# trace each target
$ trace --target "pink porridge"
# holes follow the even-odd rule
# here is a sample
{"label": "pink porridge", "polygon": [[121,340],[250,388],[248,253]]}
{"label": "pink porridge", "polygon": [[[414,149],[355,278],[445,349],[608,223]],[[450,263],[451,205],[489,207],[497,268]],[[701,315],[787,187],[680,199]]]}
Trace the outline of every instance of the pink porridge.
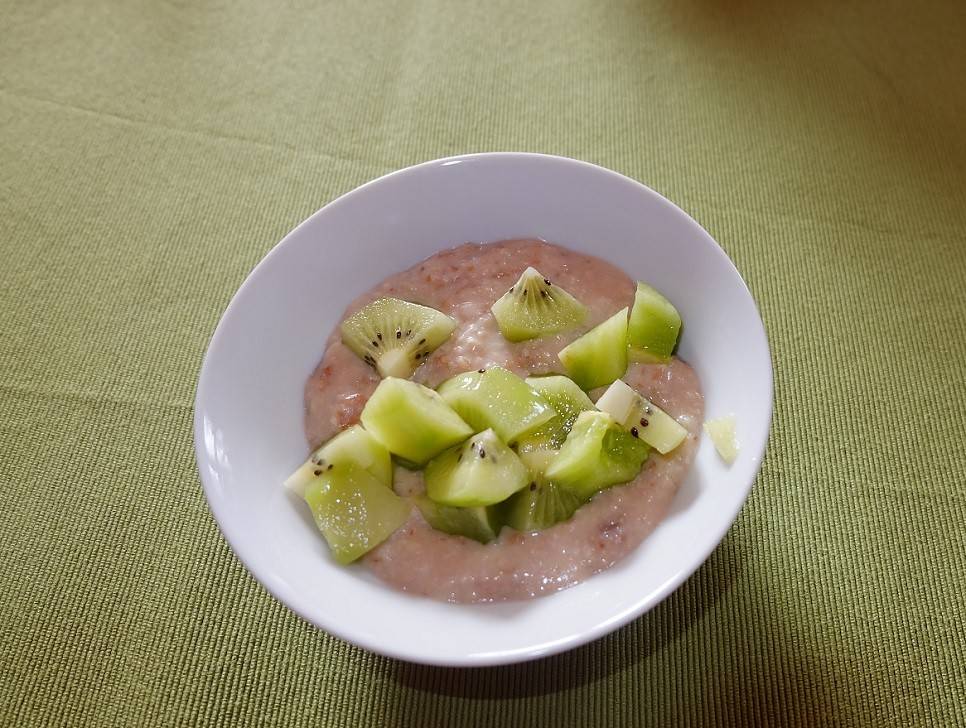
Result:
{"label": "pink porridge", "polygon": [[[687,364],[675,357],[667,364],[631,364],[622,379],[682,424],[689,434],[683,443],[664,457],[653,450],[639,475],[629,483],[601,491],[566,521],[539,532],[521,533],[505,527],[496,541],[485,544],[432,529],[415,508],[408,522],[361,560],[384,581],[404,591],[453,602],[480,602],[528,599],[567,587],[609,567],[639,545],[664,516],[693,459],[703,418],[703,397],[697,376]],[[345,317],[380,297],[393,297],[430,306],[454,318],[458,323],[449,340],[430,354],[416,371],[413,379],[432,388],[458,373],[499,365],[521,376],[562,372],[557,353],[580,335],[634,301],[635,282],[612,264],[538,240],[510,240],[491,244],[465,244],[437,254],[407,270],[389,277],[352,303]],[[357,423],[365,403],[381,380],[377,372],[344,345],[336,328],[321,361],[305,386],[305,432],[313,449],[349,425]],[[518,343],[508,342],[501,334],[489,307],[511,286],[526,266],[533,266],[582,301],[590,311],[581,328]],[[397,468],[394,489],[402,496],[423,492],[422,473]]]}

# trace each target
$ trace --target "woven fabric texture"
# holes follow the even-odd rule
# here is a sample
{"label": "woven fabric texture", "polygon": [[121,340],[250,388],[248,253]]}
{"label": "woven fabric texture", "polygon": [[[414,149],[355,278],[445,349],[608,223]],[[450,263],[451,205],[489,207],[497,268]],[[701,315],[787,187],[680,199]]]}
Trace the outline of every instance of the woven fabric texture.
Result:
{"label": "woven fabric texture", "polygon": [[[0,723],[13,726],[97,725],[455,726],[966,725],[966,82],[966,3],[947,1],[660,0],[260,2],[113,0],[0,2]],[[543,151],[593,161],[647,183],[693,214],[732,256],[760,304],[774,356],[777,406],[766,463],[738,522],[706,564],[663,604],[620,631],[581,649],[536,663],[475,671],[422,668],[367,654],[309,626],[272,599],[233,557],[208,512],[193,463],[192,399],[203,352],[221,313],[247,272],[294,225],[335,196],[387,171],[448,154],[491,150]]]}

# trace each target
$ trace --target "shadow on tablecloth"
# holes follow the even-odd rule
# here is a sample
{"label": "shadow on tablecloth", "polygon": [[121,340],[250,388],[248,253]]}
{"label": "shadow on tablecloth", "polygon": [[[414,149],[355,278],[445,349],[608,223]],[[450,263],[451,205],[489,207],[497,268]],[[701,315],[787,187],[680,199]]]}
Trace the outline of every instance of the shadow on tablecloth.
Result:
{"label": "shadow on tablecloth", "polygon": [[[595,642],[565,653],[527,663],[487,668],[438,668],[394,661],[390,675],[399,685],[430,695],[482,704],[482,709],[495,709],[507,701],[522,702],[587,690],[588,700],[601,700],[601,687],[611,700],[629,700],[638,711],[647,708],[649,724],[671,705],[689,704],[698,723],[713,716],[715,725],[817,724],[829,718],[847,722],[848,708],[833,696],[845,680],[828,661],[802,652],[803,639],[792,615],[785,608],[783,596],[758,590],[770,580],[748,572],[739,555],[755,545],[733,531],[699,570],[664,602],[627,626]],[[602,707],[599,714],[609,716],[608,708]]]}

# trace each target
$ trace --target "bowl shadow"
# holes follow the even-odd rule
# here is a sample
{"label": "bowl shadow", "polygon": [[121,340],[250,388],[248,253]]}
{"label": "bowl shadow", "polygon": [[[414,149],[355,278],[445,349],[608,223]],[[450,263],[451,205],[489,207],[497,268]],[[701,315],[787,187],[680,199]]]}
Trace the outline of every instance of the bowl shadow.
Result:
{"label": "bowl shadow", "polygon": [[[646,659],[650,654],[660,652],[680,637],[693,622],[700,621],[730,589],[736,573],[722,569],[721,558],[713,556],[669,598],[633,622],[593,642],[570,651],[527,662],[501,666],[474,668],[442,668],[398,661],[393,662],[393,676],[398,683],[414,689],[455,697],[489,700],[510,699],[551,694],[592,683],[627,668],[628,664]],[[696,607],[685,622],[674,621],[669,630],[662,625],[675,610],[674,602],[686,602]],[[647,645],[644,652],[633,655],[624,655],[626,643],[637,640]]]}
{"label": "bowl shadow", "polygon": [[420,726],[462,725],[460,715],[474,724],[507,726],[560,725],[558,710],[567,714],[572,725],[599,725],[599,716],[588,702],[588,695],[625,695],[626,685],[659,684],[653,701],[641,699],[648,692],[630,693],[638,698],[612,706],[608,715],[619,715],[621,725],[708,725],[727,726],[852,724],[861,717],[850,714],[853,708],[842,699],[842,685],[870,683],[875,678],[865,670],[843,677],[836,666],[799,649],[804,641],[781,608],[779,599],[761,588],[766,582],[738,557],[753,546],[733,531],[689,580],[654,609],[614,633],[572,651],[526,663],[486,668],[440,668],[395,661],[386,662],[384,678],[400,687],[392,701],[382,706],[385,726],[409,726],[418,710]]}

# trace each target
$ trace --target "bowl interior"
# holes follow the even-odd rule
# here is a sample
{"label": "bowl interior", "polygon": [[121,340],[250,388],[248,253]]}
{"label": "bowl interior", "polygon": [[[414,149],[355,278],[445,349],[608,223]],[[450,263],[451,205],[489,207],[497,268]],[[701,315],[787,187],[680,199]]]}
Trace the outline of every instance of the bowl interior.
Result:
{"label": "bowl interior", "polygon": [[[195,431],[199,470],[211,509],[232,548],[259,581],[289,607],[323,629],[373,651],[413,661],[445,665],[482,665],[519,661],[567,649],[611,631],[660,601],[704,561],[734,520],[759,469],[771,418],[772,387],[770,358],[760,317],[748,290],[726,255],[692,219],[658,194],[618,174],[574,160],[530,154],[484,154],[430,162],[380,178],[336,200],[302,223],[265,257],[236,294],[218,326],[205,359],[197,391]],[[679,355],[695,367],[704,388],[707,417],[735,413],[742,452],[732,467],[724,466],[704,437],[694,465],[665,522],[626,560],[570,590],[528,602],[494,605],[451,605],[403,594],[381,584],[362,567],[341,568],[331,560],[304,507],[286,494],[280,483],[307,455],[303,426],[303,384],[323,353],[324,341],[351,300],[381,279],[438,251],[466,241],[491,241],[514,237],[537,237],[606,259],[666,292],[685,320]]]}

